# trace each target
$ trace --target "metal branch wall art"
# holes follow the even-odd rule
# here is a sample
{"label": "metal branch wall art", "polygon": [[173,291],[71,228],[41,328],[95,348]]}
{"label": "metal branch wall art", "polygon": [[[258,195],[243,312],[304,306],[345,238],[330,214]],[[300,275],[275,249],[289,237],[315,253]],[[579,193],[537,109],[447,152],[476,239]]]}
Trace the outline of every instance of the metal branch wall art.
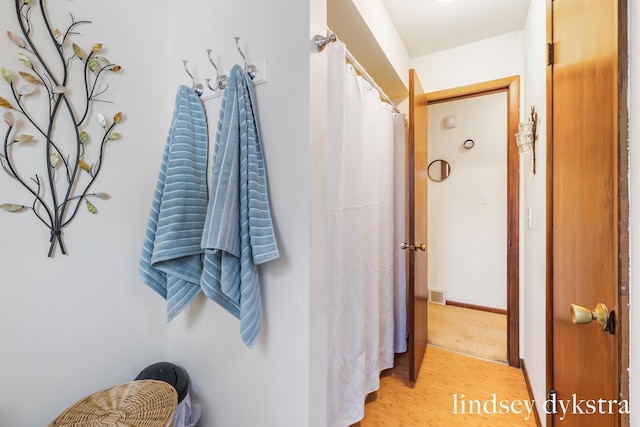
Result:
{"label": "metal branch wall art", "polygon": [[[99,97],[109,88],[101,83],[107,73],[120,71],[121,67],[112,63],[101,55],[102,45],[98,43],[93,45],[88,53],[70,39],[77,35],[76,28],[90,21],[78,21],[70,14],[70,22],[64,32],[52,26],[43,0],[14,0],[16,15],[22,35],[7,31],[8,38],[18,47],[17,61],[20,68],[16,73],[4,65],[0,69],[3,80],[9,85],[13,99],[0,97],[0,106],[6,110],[3,115],[4,123],[8,126],[0,153],[0,163],[5,172],[25,190],[30,203],[2,203],[0,209],[9,212],[31,211],[49,230],[50,242],[48,256],[52,256],[57,245],[66,255],[62,233],[84,204],[91,214],[97,214],[97,208],[90,200],[110,198],[109,194],[89,191],[102,168],[107,143],[122,136],[114,130],[124,117],[119,111],[110,119],[96,113],[97,125],[89,120],[94,102],[106,102]],[[42,161],[33,161],[32,150],[36,150]],[[99,135],[95,137],[89,136],[94,128]]]}

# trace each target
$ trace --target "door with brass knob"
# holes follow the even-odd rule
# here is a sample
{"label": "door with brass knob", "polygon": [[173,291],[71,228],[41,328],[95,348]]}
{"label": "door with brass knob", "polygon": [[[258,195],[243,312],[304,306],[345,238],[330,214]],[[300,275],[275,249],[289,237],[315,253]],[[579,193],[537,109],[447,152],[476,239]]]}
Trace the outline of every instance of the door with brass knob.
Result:
{"label": "door with brass knob", "polygon": [[410,381],[416,381],[426,351],[428,339],[428,297],[426,244],[417,242],[425,242],[427,238],[427,142],[428,110],[427,99],[416,73],[413,69],[409,71],[409,125],[407,155],[407,164],[408,168],[407,179],[407,241],[400,246],[404,249],[409,249],[408,253],[407,310],[409,377]]}
{"label": "door with brass knob", "polygon": [[[628,391],[627,362],[620,363],[626,350],[621,349],[623,324],[611,314],[625,306],[620,290],[628,270],[628,254],[619,249],[629,245],[624,239],[626,227],[621,219],[625,214],[627,163],[618,155],[626,151],[626,98],[618,95],[624,72],[618,58],[627,58],[627,49],[618,51],[626,36],[627,12],[614,1],[578,0],[548,1],[548,41],[555,46],[553,62],[546,70],[550,84],[547,131],[548,221],[550,242],[547,267],[550,280],[548,328],[548,391],[557,404],[546,420],[547,427],[577,426],[582,427],[616,427],[627,424],[628,408],[618,402],[629,398],[621,384],[627,384]],[[584,402],[606,402],[602,410],[586,410]],[[560,405],[577,402],[564,412]]]}

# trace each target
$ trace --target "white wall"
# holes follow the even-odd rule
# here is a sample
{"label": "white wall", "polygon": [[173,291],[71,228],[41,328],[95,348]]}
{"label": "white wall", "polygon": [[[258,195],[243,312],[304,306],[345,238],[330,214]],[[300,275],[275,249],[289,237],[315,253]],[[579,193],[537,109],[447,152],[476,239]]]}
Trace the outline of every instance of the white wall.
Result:
{"label": "white wall", "polygon": [[523,31],[519,31],[458,47],[411,59],[409,67],[415,69],[426,93],[444,89],[453,88],[515,75],[523,75],[524,47],[524,35]]}
{"label": "white wall", "polygon": [[[428,195],[429,217],[428,244],[429,252],[428,283],[430,289],[445,290],[447,300],[506,310],[507,268],[507,152],[506,147],[507,103],[506,92],[429,105],[429,163],[437,159],[447,160],[451,167],[451,176],[442,182],[429,181]],[[444,118],[451,115],[457,116],[457,126],[453,128],[443,126]],[[474,139],[475,145],[470,150],[461,146],[466,139]],[[482,194],[486,195],[486,203],[481,200]]]}
{"label": "white wall", "polygon": [[[0,256],[2,268],[2,296],[0,300],[0,363],[3,367],[0,379],[0,426],[29,427],[46,425],[68,406],[87,394],[118,383],[132,380],[142,368],[167,356],[168,338],[163,301],[140,282],[137,272],[139,254],[167,129],[171,101],[167,97],[167,16],[163,4],[151,19],[149,5],[116,0],[98,11],[94,5],[79,1],[49,2],[52,24],[64,31],[70,22],[69,11],[77,19],[93,20],[93,24],[76,27],[81,34],[73,40],[88,51],[94,42],[104,43],[104,56],[124,67],[122,73],[108,76],[109,90],[103,97],[114,104],[97,104],[92,115],[99,111],[109,118],[120,110],[126,115],[119,129],[123,137],[108,146],[103,170],[92,190],[108,192],[113,197],[109,201],[94,200],[100,214],[92,216],[83,208],[64,233],[69,255],[65,256],[58,250],[53,258],[47,258],[49,231],[28,211],[18,214],[0,213]],[[18,48],[6,37],[5,30],[19,32],[13,1],[0,4],[0,65],[10,68],[15,74],[22,69],[17,59]],[[32,199],[0,170],[0,202],[31,204]],[[42,138],[28,151],[20,149],[36,166],[45,163]],[[0,79],[0,96],[11,100],[9,85]],[[88,149],[94,151],[99,136],[94,133]],[[0,120],[0,131],[4,137],[7,125]]]}
{"label": "white wall", "polygon": [[[267,60],[267,82],[256,87],[257,110],[267,171],[272,213],[281,257],[260,268],[264,315],[262,332],[254,348],[249,350],[240,340],[239,321],[213,302],[202,297],[169,325],[170,358],[185,365],[192,377],[194,394],[205,406],[201,426],[305,425],[309,422],[310,365],[309,283],[310,253],[310,144],[309,140],[310,114],[310,73],[309,54],[310,2],[280,0],[276,9],[271,3],[245,0],[224,3],[201,0],[169,2],[170,25],[169,88],[187,80],[180,59],[189,58],[200,80],[215,73],[206,56],[205,49],[210,48],[218,66],[225,72],[241,61],[233,36],[239,36],[242,49],[249,60]],[[205,102],[212,136],[217,122],[220,97]]]}
{"label": "white wall", "polygon": [[[523,94],[524,98],[523,118],[528,117],[531,106],[535,106],[538,114],[538,130],[536,174],[532,173],[532,154],[521,155],[521,181],[523,185],[521,227],[521,237],[524,248],[521,259],[523,267],[521,287],[524,344],[521,355],[525,364],[542,423],[546,425],[546,418],[541,404],[546,398],[546,333],[544,321],[546,310],[546,80],[546,0],[531,0],[525,31],[525,74]],[[527,209],[531,209],[531,228],[526,220]]]}
{"label": "white wall", "polygon": [[[0,299],[0,321],[3,339],[0,362],[5,369],[0,377],[0,424],[15,427],[45,425],[74,401],[92,392],[130,379],[150,363],[167,359],[185,368],[191,377],[193,398],[204,406],[200,427],[224,425],[324,425],[326,397],[322,391],[326,380],[326,339],[322,339],[326,307],[318,297],[311,305],[310,294],[322,297],[322,289],[310,287],[310,249],[318,240],[310,242],[310,147],[311,105],[310,60],[321,61],[309,53],[311,33],[323,33],[326,24],[324,0],[280,0],[276,9],[270,3],[247,0],[223,3],[198,0],[132,4],[117,0],[101,8],[72,1],[56,4],[56,26],[64,27],[70,9],[78,19],[91,19],[95,24],[80,27],[82,44],[105,43],[107,57],[124,65],[125,71],[111,80],[110,98],[117,103],[100,105],[110,113],[122,110],[127,115],[121,129],[124,138],[111,145],[96,189],[109,192],[113,199],[99,203],[100,214],[96,217],[81,212],[65,233],[70,255],[46,259],[48,235],[32,215],[2,213],[0,255],[3,262],[3,295]],[[257,106],[268,177],[272,212],[281,256],[260,269],[265,323],[255,348],[249,350],[240,341],[239,322],[210,300],[201,297],[167,326],[165,318],[166,303],[138,279],[137,264],[178,84],[192,84],[181,66],[184,58],[199,82],[215,75],[204,50],[211,47],[218,66],[225,72],[241,60],[233,42],[237,34],[247,58],[267,60],[267,83],[256,87]],[[0,39],[0,61],[17,69],[14,47],[5,36]],[[17,32],[11,4],[0,5],[0,27]],[[3,176],[0,181],[2,201],[19,202],[15,185]],[[215,129],[220,98],[205,101],[211,129]],[[0,96],[9,98],[8,86],[0,81]],[[321,114],[313,129],[324,123]],[[313,336],[314,354],[309,354]],[[313,107],[323,111],[322,103]]]}
{"label": "white wall", "polygon": [[395,27],[382,0],[353,0],[354,3],[362,17],[370,28],[373,35],[383,51],[387,59],[403,83],[405,87],[408,87],[408,66],[410,59],[409,55],[396,28]]}
{"label": "white wall", "polygon": [[640,137],[640,33],[638,29],[640,24],[640,7],[637,2],[629,2],[630,13],[629,38],[630,66],[629,84],[630,88],[629,100],[630,120],[630,220],[630,264],[631,269],[630,294],[630,391],[631,425],[640,425],[640,416],[638,412],[640,405],[640,382],[638,378],[640,370],[640,326],[640,315],[637,310],[640,305],[640,258],[637,254],[640,250],[640,151],[638,145]]}
{"label": "white wall", "polygon": [[[325,213],[327,184],[325,179],[327,164],[326,158],[328,146],[326,142],[328,130],[326,125],[328,112],[327,55],[311,55],[310,68],[310,85],[309,89],[311,104],[309,115],[314,118],[310,123],[311,147],[310,155],[311,159],[310,171],[311,177],[310,254],[311,260],[310,273],[311,277],[309,299],[310,310],[309,341],[309,400],[310,404],[308,426],[313,427],[323,427],[327,424],[328,352],[328,311],[329,290],[326,285],[332,272],[328,267],[326,244],[327,225],[324,219]],[[327,0],[316,0],[311,3],[310,39],[317,34],[324,34],[327,24]]]}

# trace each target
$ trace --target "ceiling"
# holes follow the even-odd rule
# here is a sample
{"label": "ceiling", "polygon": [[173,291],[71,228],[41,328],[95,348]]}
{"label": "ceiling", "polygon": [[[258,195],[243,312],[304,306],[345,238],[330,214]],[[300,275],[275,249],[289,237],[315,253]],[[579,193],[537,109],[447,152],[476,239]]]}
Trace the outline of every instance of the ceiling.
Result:
{"label": "ceiling", "polygon": [[[496,36],[524,29],[530,0],[453,0],[446,2],[435,0],[381,0],[396,28],[411,59],[439,51],[452,48]],[[388,60],[385,53],[377,42],[368,25],[360,14],[354,2],[359,0],[328,0],[328,25],[348,47],[360,63],[391,98],[402,99],[407,96],[407,88],[403,80]]]}
{"label": "ceiling", "polygon": [[530,0],[453,0],[445,2],[437,0],[382,0],[411,58],[418,57],[442,50],[459,46],[484,39],[520,30],[524,28]]}

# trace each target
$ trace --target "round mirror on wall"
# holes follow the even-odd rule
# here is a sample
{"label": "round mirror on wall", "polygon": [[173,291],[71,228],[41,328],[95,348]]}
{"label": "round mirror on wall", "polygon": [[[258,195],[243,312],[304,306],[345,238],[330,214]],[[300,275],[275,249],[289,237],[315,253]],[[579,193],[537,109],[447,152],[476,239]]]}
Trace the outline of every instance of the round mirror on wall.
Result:
{"label": "round mirror on wall", "polygon": [[437,159],[428,164],[428,174],[430,179],[437,182],[440,182],[445,180],[449,177],[451,170],[450,164],[446,161],[441,159]]}

